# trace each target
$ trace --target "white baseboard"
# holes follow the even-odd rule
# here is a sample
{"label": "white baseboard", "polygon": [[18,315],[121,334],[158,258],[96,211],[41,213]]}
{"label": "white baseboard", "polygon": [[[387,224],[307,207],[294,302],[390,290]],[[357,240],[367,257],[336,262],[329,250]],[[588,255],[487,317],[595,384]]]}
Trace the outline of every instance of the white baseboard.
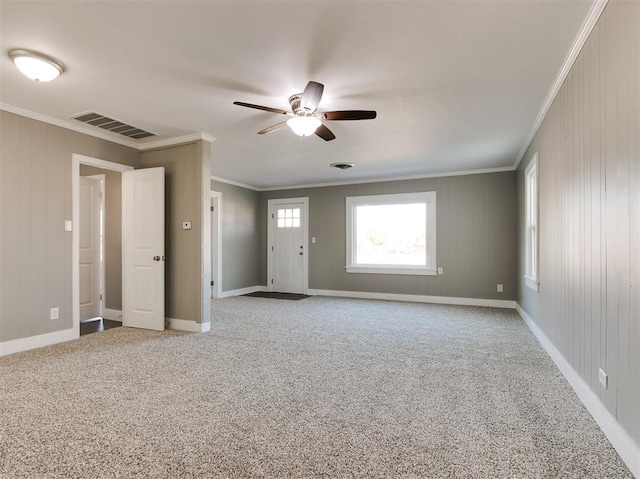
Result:
{"label": "white baseboard", "polygon": [[165,318],[169,325],[169,329],[171,329],[190,332],[203,333],[210,331],[211,323],[209,322],[202,323],[198,323],[194,321],[171,318]]}
{"label": "white baseboard", "polygon": [[540,328],[517,302],[516,309],[520,315],[562,373],[577,395],[632,473],[636,478],[640,478],[640,446],[635,442],[610,413],[596,395],[573,368]]}
{"label": "white baseboard", "polygon": [[15,340],[3,342],[0,343],[0,356],[2,356],[24,351],[68,341],[80,338],[79,337],[79,330],[74,328],[64,330]]}
{"label": "white baseboard", "polygon": [[219,298],[223,298],[242,295],[251,293],[259,291],[265,291],[267,290],[266,286],[257,285],[253,286],[234,290],[224,291],[220,294]]}
{"label": "white baseboard", "polygon": [[419,295],[399,294],[370,292],[348,291],[331,290],[309,289],[307,294],[312,295],[356,298],[400,301],[441,304],[479,306],[515,309],[515,301],[472,298],[450,297]]}
{"label": "white baseboard", "polygon": [[104,308],[103,311],[103,317],[104,319],[108,319],[114,321],[122,322],[122,315],[123,317],[122,311],[113,309]]}

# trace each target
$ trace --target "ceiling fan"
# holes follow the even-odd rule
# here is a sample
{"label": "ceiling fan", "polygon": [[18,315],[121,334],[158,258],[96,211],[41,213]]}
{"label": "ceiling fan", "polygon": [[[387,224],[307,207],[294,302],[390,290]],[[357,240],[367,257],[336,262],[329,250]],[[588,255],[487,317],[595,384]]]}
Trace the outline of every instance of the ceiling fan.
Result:
{"label": "ceiling fan", "polygon": [[317,112],[316,110],[321,100],[324,88],[323,84],[310,80],[302,93],[292,95],[289,99],[291,107],[291,112],[275,108],[235,101],[235,105],[261,110],[278,114],[287,115],[293,117],[286,121],[267,127],[257,133],[262,135],[272,133],[288,125],[298,136],[309,136],[314,134],[327,141],[335,140],[335,135],[323,124],[322,120],[330,121],[341,120],[358,120],[375,119],[377,115],[376,111],[364,110],[353,110],[322,112]]}

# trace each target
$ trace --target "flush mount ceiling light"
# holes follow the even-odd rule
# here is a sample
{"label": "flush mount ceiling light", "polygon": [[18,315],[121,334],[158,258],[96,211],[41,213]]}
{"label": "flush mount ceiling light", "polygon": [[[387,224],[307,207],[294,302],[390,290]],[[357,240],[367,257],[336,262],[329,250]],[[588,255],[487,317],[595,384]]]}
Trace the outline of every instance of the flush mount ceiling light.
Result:
{"label": "flush mount ceiling light", "polygon": [[45,82],[50,81],[56,78],[65,71],[64,65],[56,59],[38,52],[24,49],[14,49],[9,52],[9,57],[24,75],[33,80],[40,82]]}
{"label": "flush mount ceiling light", "polygon": [[315,133],[316,130],[322,123],[318,118],[310,116],[296,116],[286,121],[286,123],[298,136],[309,136]]}

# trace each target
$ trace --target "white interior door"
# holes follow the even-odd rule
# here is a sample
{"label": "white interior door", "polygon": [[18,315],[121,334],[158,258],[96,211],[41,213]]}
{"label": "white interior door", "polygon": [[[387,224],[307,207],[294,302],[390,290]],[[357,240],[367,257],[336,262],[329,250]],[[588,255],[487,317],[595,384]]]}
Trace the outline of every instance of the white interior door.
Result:
{"label": "white interior door", "polygon": [[165,262],[164,241],[164,212],[165,208],[164,187],[164,167],[125,171],[122,180],[123,195],[123,326],[160,330],[164,330],[165,321],[164,314],[164,266]]}
{"label": "white interior door", "polygon": [[272,275],[271,290],[279,292],[294,293],[305,293],[304,279],[305,275],[305,260],[306,250],[304,229],[305,219],[304,215],[305,211],[304,203],[273,204],[272,217],[272,228],[273,234],[272,255],[273,259],[271,271]]}
{"label": "white interior door", "polygon": [[80,321],[102,316],[101,291],[101,182],[98,178],[81,177],[79,188],[79,300]]}

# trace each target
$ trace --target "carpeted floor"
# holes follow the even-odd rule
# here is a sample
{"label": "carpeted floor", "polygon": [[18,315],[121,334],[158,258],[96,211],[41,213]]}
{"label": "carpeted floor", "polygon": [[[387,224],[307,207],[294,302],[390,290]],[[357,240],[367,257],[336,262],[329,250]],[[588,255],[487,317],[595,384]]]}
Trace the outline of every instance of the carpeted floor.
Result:
{"label": "carpeted floor", "polygon": [[211,333],[154,332],[119,328],[86,336],[72,342],[0,358],[0,478],[554,478],[626,478],[632,476],[541,347],[513,310],[312,297],[304,301],[274,301],[267,299],[240,297],[215,301]]}

